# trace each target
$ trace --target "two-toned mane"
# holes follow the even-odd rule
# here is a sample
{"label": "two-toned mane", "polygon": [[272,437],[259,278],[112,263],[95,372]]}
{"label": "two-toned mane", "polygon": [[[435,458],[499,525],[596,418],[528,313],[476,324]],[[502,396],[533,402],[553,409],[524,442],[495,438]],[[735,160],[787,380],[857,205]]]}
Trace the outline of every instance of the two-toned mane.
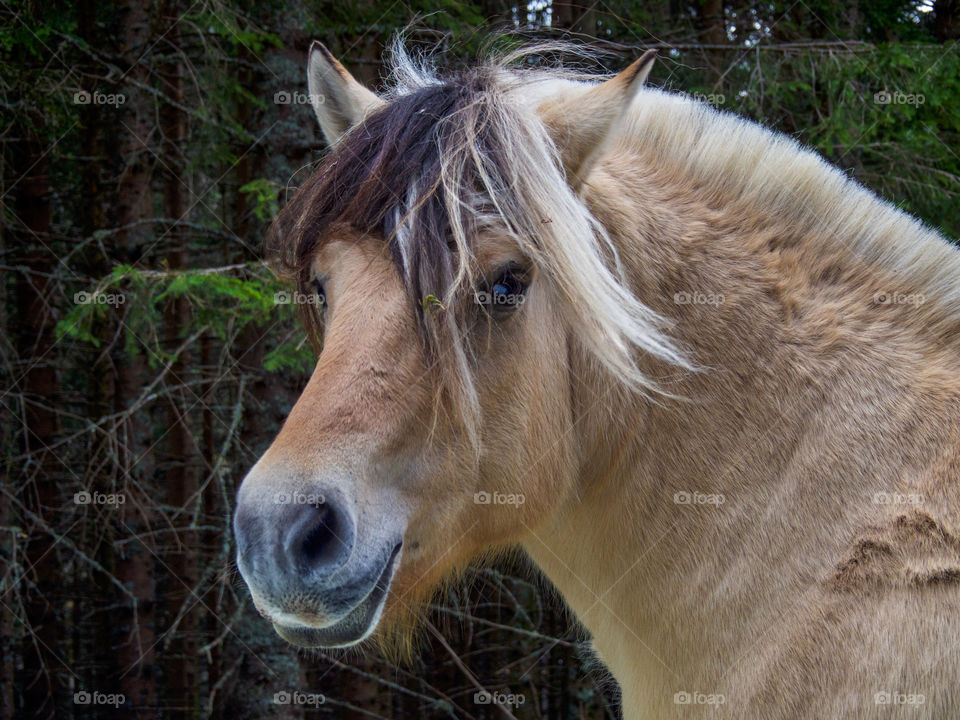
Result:
{"label": "two-toned mane", "polygon": [[[622,688],[625,717],[827,718],[960,716],[960,253],[934,231],[876,196],[791,139],[680,95],[642,87],[654,60],[648,53],[611,80],[514,65],[519,55],[443,75],[396,52],[390,91],[381,97],[364,88],[319,44],[313,45],[308,70],[311,99],[330,150],[270,231],[270,254],[304,292],[323,296],[304,313],[320,352],[316,370],[277,438],[242,483],[236,517],[238,565],[258,608],[285,639],[302,646],[341,647],[411,633],[422,604],[445,578],[484,554],[519,547],[556,586]],[[698,693],[715,699],[708,706],[683,701]],[[882,702],[909,694],[923,703]]]}

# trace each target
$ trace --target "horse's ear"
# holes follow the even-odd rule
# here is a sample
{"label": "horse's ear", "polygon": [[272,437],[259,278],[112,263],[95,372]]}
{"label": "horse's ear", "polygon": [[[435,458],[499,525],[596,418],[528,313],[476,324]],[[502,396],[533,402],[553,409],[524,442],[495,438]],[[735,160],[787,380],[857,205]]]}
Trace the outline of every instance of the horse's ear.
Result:
{"label": "horse's ear", "polygon": [[656,56],[656,51],[651,49],[613,78],[581,92],[575,92],[563,97],[549,99],[537,109],[558,149],[570,183],[576,190],[583,184],[601,147],[629,106],[631,101],[648,76]]}
{"label": "horse's ear", "polygon": [[308,84],[310,101],[317,116],[322,132],[330,145],[335,145],[342,135],[366,116],[384,103],[379,97],[358,82],[321,42],[315,40],[311,46],[308,58]]}

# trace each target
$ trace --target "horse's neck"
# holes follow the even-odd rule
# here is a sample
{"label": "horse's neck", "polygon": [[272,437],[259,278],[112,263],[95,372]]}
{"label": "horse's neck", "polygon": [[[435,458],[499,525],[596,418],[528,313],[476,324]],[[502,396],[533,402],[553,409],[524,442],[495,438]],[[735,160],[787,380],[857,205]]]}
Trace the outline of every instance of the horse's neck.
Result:
{"label": "horse's neck", "polygon": [[[661,365],[646,370],[687,401],[643,402],[605,385],[586,365],[571,370],[579,379],[576,411],[582,456],[582,489],[577,501],[525,543],[525,548],[561,591],[626,692],[672,709],[672,692],[697,690],[697,682],[718,680],[722,653],[728,662],[788,609],[779,602],[793,601],[830,574],[838,556],[863,526],[879,521],[886,509],[870,501],[878,493],[924,491],[910,486],[904,467],[922,468],[935,448],[951,442],[952,427],[915,427],[903,445],[877,443],[877,433],[903,431],[892,419],[923,411],[947,414],[960,395],[955,378],[928,353],[936,344],[912,321],[872,322],[860,299],[847,298],[877,280],[869,268],[835,267],[841,256],[828,257],[821,267],[792,268],[786,252],[775,258],[777,243],[793,243],[789,229],[746,220],[687,196],[662,178],[634,182],[648,176],[625,159],[613,160],[590,180],[595,213],[614,233],[638,296],[657,311],[679,320],[673,333],[691,350],[704,371],[686,375]],[[742,624],[735,632],[715,619]]]}

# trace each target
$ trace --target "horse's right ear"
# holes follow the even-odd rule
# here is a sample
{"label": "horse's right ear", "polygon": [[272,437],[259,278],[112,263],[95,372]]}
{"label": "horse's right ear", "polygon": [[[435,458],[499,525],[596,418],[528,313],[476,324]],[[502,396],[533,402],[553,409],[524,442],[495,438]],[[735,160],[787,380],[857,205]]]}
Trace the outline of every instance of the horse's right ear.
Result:
{"label": "horse's right ear", "polygon": [[353,126],[384,103],[379,97],[358,82],[321,42],[313,41],[308,58],[308,85],[310,101],[319,121],[321,129],[328,143],[332,146]]}

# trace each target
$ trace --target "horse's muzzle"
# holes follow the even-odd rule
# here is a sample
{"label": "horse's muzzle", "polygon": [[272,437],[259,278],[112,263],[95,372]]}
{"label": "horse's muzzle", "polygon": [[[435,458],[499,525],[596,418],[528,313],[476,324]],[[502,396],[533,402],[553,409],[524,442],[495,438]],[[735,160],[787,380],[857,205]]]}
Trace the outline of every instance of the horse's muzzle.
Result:
{"label": "horse's muzzle", "polygon": [[370,635],[378,622],[401,550],[401,537],[367,537],[363,543],[358,541],[356,517],[347,504],[331,493],[279,493],[269,502],[252,502],[241,494],[234,520],[238,567],[260,612],[271,621],[279,635],[293,644],[306,647],[344,647],[356,644]]}
{"label": "horse's muzzle", "polygon": [[379,577],[367,595],[342,619],[330,626],[323,628],[298,625],[289,626],[274,622],[274,628],[279,635],[290,643],[303,647],[321,647],[325,648],[348,647],[358,643],[370,635],[377,624],[385,602],[389,586],[400,552],[402,543],[398,543],[390,556]]}

